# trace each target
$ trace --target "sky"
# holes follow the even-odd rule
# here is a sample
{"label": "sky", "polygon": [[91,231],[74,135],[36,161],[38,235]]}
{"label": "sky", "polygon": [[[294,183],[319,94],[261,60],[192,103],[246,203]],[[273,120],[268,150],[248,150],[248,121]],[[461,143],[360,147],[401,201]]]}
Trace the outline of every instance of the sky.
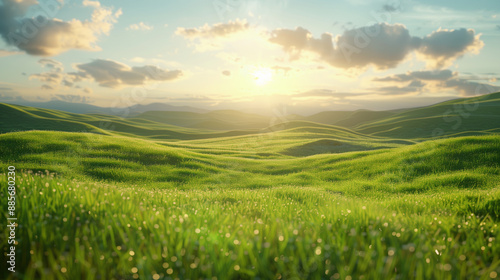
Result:
{"label": "sky", "polygon": [[285,108],[289,113],[310,114],[321,111],[369,109],[382,110],[422,106],[456,98],[475,96],[500,91],[500,57],[497,50],[500,45],[500,2],[496,0],[460,1],[395,0],[387,1],[340,0],[336,1],[316,0],[307,1],[289,0],[192,0],[172,1],[150,0],[137,1],[17,0],[0,0],[0,102],[60,100],[106,107],[121,107],[159,102],[182,106],[190,106],[212,110],[233,109],[267,113],[275,108]]}

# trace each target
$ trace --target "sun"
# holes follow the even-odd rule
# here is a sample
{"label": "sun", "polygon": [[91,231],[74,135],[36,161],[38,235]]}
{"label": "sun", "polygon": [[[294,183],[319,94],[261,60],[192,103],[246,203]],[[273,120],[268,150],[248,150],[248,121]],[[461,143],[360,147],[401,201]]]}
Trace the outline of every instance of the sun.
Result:
{"label": "sun", "polygon": [[272,81],[273,76],[273,72],[271,69],[267,68],[259,68],[251,73],[251,74],[254,78],[255,83],[259,86],[262,86],[267,84]]}

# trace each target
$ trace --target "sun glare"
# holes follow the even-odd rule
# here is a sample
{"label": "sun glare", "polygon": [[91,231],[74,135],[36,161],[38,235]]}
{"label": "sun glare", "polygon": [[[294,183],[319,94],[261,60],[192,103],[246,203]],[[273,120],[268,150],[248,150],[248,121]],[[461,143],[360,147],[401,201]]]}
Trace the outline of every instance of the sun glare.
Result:
{"label": "sun glare", "polygon": [[251,73],[254,78],[255,83],[260,86],[266,85],[267,84],[272,81],[273,73],[273,72],[271,69],[267,68],[259,68]]}

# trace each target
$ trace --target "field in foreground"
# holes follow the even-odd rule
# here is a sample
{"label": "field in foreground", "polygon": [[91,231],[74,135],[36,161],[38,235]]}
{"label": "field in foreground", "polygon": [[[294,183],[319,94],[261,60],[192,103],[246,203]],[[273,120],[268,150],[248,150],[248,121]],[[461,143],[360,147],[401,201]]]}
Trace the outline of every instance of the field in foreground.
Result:
{"label": "field in foreground", "polygon": [[[18,168],[18,277],[26,279],[220,279],[496,279],[500,273],[499,217],[500,213],[500,136],[466,137],[425,142],[415,145],[361,152],[270,159],[241,157],[241,151],[226,151],[222,156],[134,138],[63,132],[20,132],[0,135],[1,166],[14,165]],[[2,230],[0,242],[5,249],[6,232]],[[0,202],[6,206],[6,194],[2,192]],[[0,184],[6,186],[6,175],[1,175]],[[20,169],[44,171],[37,175]],[[59,173],[54,176],[44,170]]]}

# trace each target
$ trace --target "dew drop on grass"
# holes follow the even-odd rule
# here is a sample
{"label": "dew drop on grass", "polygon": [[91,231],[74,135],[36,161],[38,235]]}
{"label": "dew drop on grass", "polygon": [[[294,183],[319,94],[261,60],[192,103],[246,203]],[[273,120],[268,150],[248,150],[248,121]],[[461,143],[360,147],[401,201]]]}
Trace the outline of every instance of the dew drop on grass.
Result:
{"label": "dew drop on grass", "polygon": [[315,250],[315,254],[318,255],[322,254],[320,253],[322,252],[320,247],[317,247]]}

